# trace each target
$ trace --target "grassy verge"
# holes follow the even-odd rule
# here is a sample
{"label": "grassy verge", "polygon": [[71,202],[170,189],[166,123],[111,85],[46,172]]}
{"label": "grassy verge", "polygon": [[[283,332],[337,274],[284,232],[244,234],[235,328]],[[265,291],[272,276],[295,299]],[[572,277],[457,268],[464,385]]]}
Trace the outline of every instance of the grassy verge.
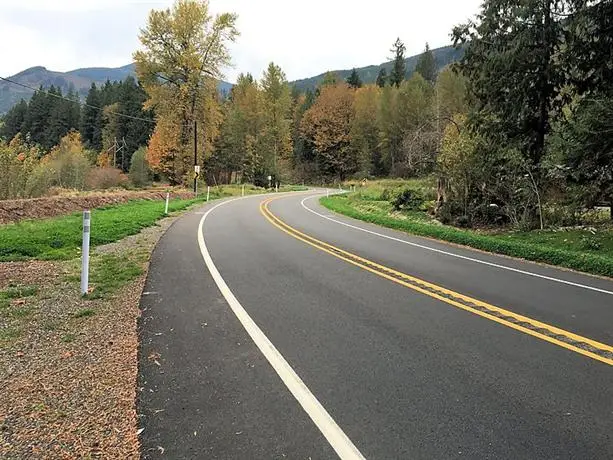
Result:
{"label": "grassy verge", "polygon": [[599,275],[613,277],[613,242],[609,248],[609,240],[613,241],[610,233],[603,238],[606,244],[587,242],[577,235],[570,233],[572,241],[577,241],[576,245],[568,245],[570,239],[562,234],[552,236],[553,232],[531,232],[485,233],[446,226],[431,220],[423,213],[417,213],[413,216],[409,213],[392,213],[388,202],[365,201],[354,195],[342,195],[320,199],[321,204],[331,210],[347,216],[368,222],[422,236],[430,237],[491,252],[564,267]]}
{"label": "grassy verge", "polygon": [[[42,260],[67,260],[79,256],[82,236],[82,213],[46,219],[30,220],[0,226],[0,262],[35,259]],[[94,209],[92,215],[91,247],[95,247],[117,241],[127,236],[136,234],[144,228],[152,226],[165,215],[163,201],[138,200],[123,204]],[[210,200],[239,195],[243,192],[240,186],[211,187]],[[191,206],[205,201],[204,196],[194,199],[170,200],[169,213],[185,210]],[[263,193],[264,189],[246,185],[245,194]],[[284,191],[304,189],[300,187],[284,187]]]}

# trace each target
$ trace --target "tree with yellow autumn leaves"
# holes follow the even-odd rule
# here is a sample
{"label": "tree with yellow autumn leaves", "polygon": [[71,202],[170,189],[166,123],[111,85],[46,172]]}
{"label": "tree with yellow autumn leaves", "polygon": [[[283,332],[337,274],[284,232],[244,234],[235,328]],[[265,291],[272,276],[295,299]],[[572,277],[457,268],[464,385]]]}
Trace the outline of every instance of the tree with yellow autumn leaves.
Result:
{"label": "tree with yellow autumn leaves", "polygon": [[[237,17],[235,13],[225,13],[212,17],[208,0],[177,0],[171,8],[164,10],[152,10],[145,28],[141,30],[139,38],[142,48],[134,53],[137,75],[148,96],[145,107],[156,112],[157,124],[149,146],[148,158],[150,163],[167,176],[172,183],[184,183],[192,171],[194,142],[200,147],[201,157],[197,159],[200,164],[211,152],[213,139],[217,136],[218,128],[221,121],[216,82],[222,77],[222,68],[230,63],[228,45],[239,35],[235,25]],[[203,134],[194,140],[194,134],[197,124],[201,125]]]}

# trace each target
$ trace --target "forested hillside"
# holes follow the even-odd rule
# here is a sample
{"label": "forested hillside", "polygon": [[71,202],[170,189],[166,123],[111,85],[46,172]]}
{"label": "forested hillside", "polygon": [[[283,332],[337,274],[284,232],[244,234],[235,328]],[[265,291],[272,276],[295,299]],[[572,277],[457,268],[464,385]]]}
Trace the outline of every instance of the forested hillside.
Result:
{"label": "forested hillside", "polygon": [[[452,63],[456,62],[462,57],[463,53],[462,48],[457,49],[452,46],[446,46],[432,50],[436,63],[437,71]],[[393,65],[393,61],[354,69],[363,83],[374,83],[382,68],[389,74]],[[315,90],[320,83],[324,80],[326,73],[309,78],[297,80],[291,83],[300,91]],[[405,62],[406,78],[410,77],[414,71],[420,56],[420,54],[406,58]],[[342,79],[348,78],[352,72],[352,69],[330,71],[336,74]]]}
{"label": "forested hillside", "polygon": [[[85,99],[93,82],[99,86],[104,85],[107,81],[114,82],[124,81],[128,77],[135,77],[134,63],[125,66],[114,68],[99,67],[78,69],[66,72],[57,72],[49,70],[41,66],[30,68],[10,77],[9,80],[31,87],[48,89],[53,86],[55,90],[59,90],[64,94],[71,92],[79,96],[81,100]],[[33,91],[27,88],[0,80],[0,115],[5,113],[22,99],[27,101],[33,96]],[[218,87],[221,92],[225,94],[231,89],[232,85],[224,81],[219,81]]]}

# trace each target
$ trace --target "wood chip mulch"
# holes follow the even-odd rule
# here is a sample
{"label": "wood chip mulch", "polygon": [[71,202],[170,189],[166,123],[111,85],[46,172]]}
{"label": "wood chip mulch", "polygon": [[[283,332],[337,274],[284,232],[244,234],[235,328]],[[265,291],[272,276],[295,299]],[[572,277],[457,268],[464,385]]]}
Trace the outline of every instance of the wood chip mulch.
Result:
{"label": "wood chip mulch", "polygon": [[[12,300],[8,310],[29,308],[27,317],[13,317],[2,309],[0,317],[0,459],[61,459],[84,458],[135,459],[140,457],[135,406],[137,366],[137,323],[139,301],[146,275],[141,276],[104,300],[89,300],[80,298],[78,281],[74,281],[77,261],[59,262],[32,261],[0,264],[0,291],[10,285],[36,285],[39,289],[35,296]],[[108,248],[114,254],[129,253],[136,241],[150,252],[173,218],[163,220],[160,226],[150,228],[139,237],[131,237]],[[9,330],[20,332],[17,336],[6,336]],[[82,315],[84,310],[92,310],[86,315]]]}

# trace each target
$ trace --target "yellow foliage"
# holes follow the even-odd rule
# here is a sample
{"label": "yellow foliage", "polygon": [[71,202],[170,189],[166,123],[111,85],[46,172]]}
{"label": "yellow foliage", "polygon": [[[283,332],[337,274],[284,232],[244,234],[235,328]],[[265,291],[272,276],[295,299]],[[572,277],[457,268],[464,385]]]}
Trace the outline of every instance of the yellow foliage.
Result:
{"label": "yellow foliage", "polygon": [[323,86],[319,96],[311,108],[305,112],[301,125],[301,132],[305,137],[313,142],[317,151],[321,156],[328,169],[337,174],[343,180],[345,175],[357,167],[357,160],[348,149],[351,139],[351,128],[354,115],[353,107],[355,92],[345,83],[341,84]]}

